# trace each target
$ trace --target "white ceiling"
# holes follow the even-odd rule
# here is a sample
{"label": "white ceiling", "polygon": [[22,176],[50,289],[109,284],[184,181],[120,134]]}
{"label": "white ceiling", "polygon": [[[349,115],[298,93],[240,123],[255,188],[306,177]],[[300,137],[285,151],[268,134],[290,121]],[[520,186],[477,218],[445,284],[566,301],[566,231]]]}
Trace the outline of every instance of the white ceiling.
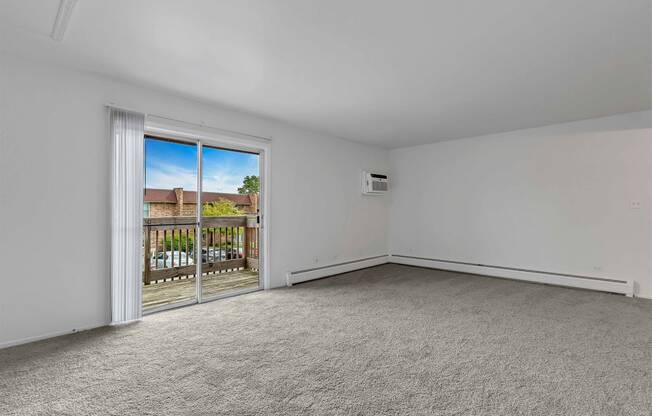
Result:
{"label": "white ceiling", "polygon": [[391,0],[222,0],[79,0],[62,44],[49,38],[60,0],[3,0],[0,4],[0,51],[59,63],[166,90],[240,110],[267,116],[331,135],[392,148],[647,109],[651,107],[652,40],[650,0]]}

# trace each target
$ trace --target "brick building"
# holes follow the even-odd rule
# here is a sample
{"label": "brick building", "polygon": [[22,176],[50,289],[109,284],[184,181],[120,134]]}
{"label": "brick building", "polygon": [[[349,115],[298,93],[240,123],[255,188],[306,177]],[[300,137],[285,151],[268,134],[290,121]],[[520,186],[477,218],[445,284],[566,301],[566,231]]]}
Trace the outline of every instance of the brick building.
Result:
{"label": "brick building", "polygon": [[[144,197],[145,217],[149,217],[192,216],[196,216],[196,207],[197,193],[194,191],[186,191],[182,188],[166,189],[156,189],[146,188]],[[258,194],[237,194],[225,193],[203,192],[202,197],[202,204],[216,202],[224,199],[232,201],[236,207],[248,214],[256,214],[258,209]]]}

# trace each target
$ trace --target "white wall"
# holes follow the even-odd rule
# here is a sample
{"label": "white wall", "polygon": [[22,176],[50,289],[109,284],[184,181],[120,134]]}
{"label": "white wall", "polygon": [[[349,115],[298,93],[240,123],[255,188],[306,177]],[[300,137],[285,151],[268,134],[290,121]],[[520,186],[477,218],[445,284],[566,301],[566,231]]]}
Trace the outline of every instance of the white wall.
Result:
{"label": "white wall", "polygon": [[[647,112],[388,151],[305,131],[279,123],[88,74],[0,55],[0,302],[0,344],[109,323],[109,149],[105,103],[112,102],[154,113],[274,138],[272,147],[271,244],[271,276],[273,286],[284,285],[285,272],[384,254],[393,253],[565,273],[634,279],[639,283],[639,295],[652,297],[651,256],[652,113]],[[359,188],[359,170],[368,167],[392,172],[391,209],[387,210],[387,198],[363,197]],[[630,209],[631,201],[641,201],[642,209]]]}
{"label": "white wall", "polygon": [[305,131],[279,123],[191,101],[171,95],[83,73],[0,55],[0,266],[0,345],[12,341],[109,323],[109,150],[107,116],[104,104],[110,102],[180,119],[273,138],[271,184],[271,282],[274,287],[284,285],[286,272],[301,269],[386,254],[387,203],[381,198],[364,197],[360,193],[359,170],[367,168],[388,169],[388,151]]}
{"label": "white wall", "polygon": [[[652,297],[652,198],[652,112],[642,112],[547,127],[438,143],[390,151],[392,178],[390,251],[395,254],[608,278],[633,279],[639,284],[639,296]],[[635,200],[641,203],[640,210],[629,207]]]}

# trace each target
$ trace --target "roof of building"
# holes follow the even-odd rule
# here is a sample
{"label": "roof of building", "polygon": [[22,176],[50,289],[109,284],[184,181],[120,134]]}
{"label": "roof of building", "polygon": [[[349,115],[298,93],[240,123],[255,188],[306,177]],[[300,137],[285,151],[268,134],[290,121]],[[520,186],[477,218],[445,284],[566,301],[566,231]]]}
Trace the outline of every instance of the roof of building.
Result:
{"label": "roof of building", "polygon": [[[222,199],[226,199],[232,201],[235,205],[244,206],[252,205],[252,202],[248,194],[217,193],[213,192],[202,192],[202,203],[216,202]],[[165,203],[177,203],[177,196],[174,189],[158,189],[146,188],[145,191],[144,202]],[[183,190],[183,199],[184,203],[196,203],[196,191],[187,191]]]}

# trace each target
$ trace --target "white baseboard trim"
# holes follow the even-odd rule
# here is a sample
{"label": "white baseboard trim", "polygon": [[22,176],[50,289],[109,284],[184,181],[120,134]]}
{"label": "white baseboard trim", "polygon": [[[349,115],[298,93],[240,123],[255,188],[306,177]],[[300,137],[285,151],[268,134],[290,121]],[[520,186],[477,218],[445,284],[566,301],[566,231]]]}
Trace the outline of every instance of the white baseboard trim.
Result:
{"label": "white baseboard trim", "polygon": [[307,281],[357,270],[379,265],[384,264],[388,262],[389,255],[381,255],[337,264],[324,266],[316,268],[288,272],[286,276],[286,282],[287,286],[291,286],[294,284]]}
{"label": "white baseboard trim", "polygon": [[97,328],[107,326],[107,323],[100,323],[81,327],[70,330],[61,331],[57,331],[40,335],[14,340],[0,342],[0,349],[2,349],[20,345],[30,343],[60,336],[72,334]]}
{"label": "white baseboard trim", "polygon": [[634,282],[630,280],[620,280],[591,277],[522,269],[498,266],[476,264],[454,261],[443,260],[401,255],[390,255],[389,262],[393,263],[474,274],[555,285],[624,294],[630,297],[634,296]]}

